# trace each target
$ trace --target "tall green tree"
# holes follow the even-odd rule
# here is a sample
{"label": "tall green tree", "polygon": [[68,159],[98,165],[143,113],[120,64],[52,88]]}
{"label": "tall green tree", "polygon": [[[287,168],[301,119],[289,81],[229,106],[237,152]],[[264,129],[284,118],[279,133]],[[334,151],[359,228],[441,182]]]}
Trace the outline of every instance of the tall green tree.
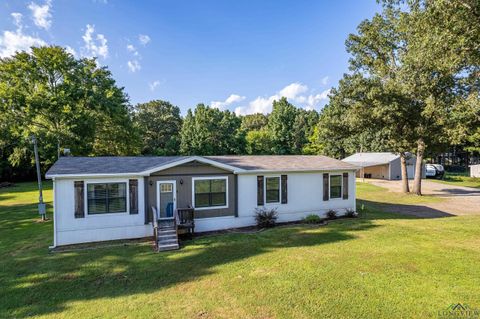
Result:
{"label": "tall green tree", "polygon": [[41,160],[48,166],[58,157],[62,148],[70,148],[74,155],[93,155],[104,152],[104,147],[108,146],[109,155],[133,153],[136,142],[132,140],[133,135],[128,133],[132,129],[128,100],[122,88],[118,88],[110,73],[106,67],[98,67],[94,59],[76,59],[61,47],[50,46],[46,47],[32,48],[32,53],[21,52],[9,57],[0,59],[0,108],[2,119],[8,122],[9,135],[14,141],[8,157],[9,163],[15,165],[27,161],[30,154],[29,136],[34,133],[39,141]]}
{"label": "tall green tree", "polygon": [[180,141],[180,132],[182,125],[182,120],[179,107],[173,105],[166,101],[158,100],[154,100],[146,103],[137,104],[135,108],[134,119],[135,125],[141,137],[142,142],[142,146],[141,150],[142,154],[159,155],[175,155],[179,153]]}
{"label": "tall green tree", "polygon": [[254,113],[256,114],[251,114],[243,116],[242,117],[241,129],[247,132],[250,131],[256,130],[260,130],[267,126],[268,122],[268,117],[265,115],[261,113]]}
{"label": "tall green tree", "polygon": [[[387,7],[393,7],[397,10],[402,10],[400,23],[409,47],[403,59],[404,69],[402,79],[412,99],[416,100],[420,111],[418,121],[414,128],[417,138],[417,158],[421,159],[424,154],[426,147],[447,141],[451,144],[458,144],[460,140],[455,140],[456,132],[463,125],[470,123],[472,116],[464,117],[457,114],[466,115],[470,112],[464,112],[464,106],[469,104],[477,109],[470,113],[474,117],[479,115],[480,69],[480,3],[476,0],[415,0],[396,3],[386,1]],[[418,161],[414,184],[414,192],[421,195],[421,185],[420,164]],[[471,101],[466,105],[465,100]]]}
{"label": "tall green tree", "polygon": [[297,154],[302,154],[304,146],[309,142],[309,138],[313,133],[315,127],[318,123],[319,119],[319,114],[314,110],[305,110],[298,107],[296,114],[294,123],[293,146],[292,153]]}
{"label": "tall green tree", "polygon": [[198,104],[194,111],[189,109],[183,123],[181,134],[181,138],[180,153],[187,155],[210,155],[241,154],[245,152],[245,133],[240,129],[241,119],[233,113],[229,111],[221,111],[216,108],[212,108],[203,104]]}
{"label": "tall green tree", "polygon": [[297,108],[293,105],[284,97],[279,100],[273,102],[273,109],[269,117],[267,129],[272,141],[272,153],[280,155],[294,153],[295,147],[295,121],[297,113]]}
{"label": "tall green tree", "polygon": [[255,130],[248,131],[246,135],[246,153],[250,155],[270,155],[272,152],[272,141],[269,133],[264,127],[263,129]]}

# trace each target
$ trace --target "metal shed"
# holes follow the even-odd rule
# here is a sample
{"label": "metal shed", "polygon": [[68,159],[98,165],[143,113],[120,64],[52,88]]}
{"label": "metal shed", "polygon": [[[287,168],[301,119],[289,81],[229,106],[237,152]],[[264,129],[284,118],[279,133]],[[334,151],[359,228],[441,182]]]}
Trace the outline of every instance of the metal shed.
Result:
{"label": "metal shed", "polygon": [[[357,173],[357,177],[393,180],[401,180],[401,163],[399,154],[388,152],[377,152],[373,153],[356,153],[342,160],[344,161],[362,168]],[[413,179],[415,174],[416,157],[410,154],[407,160],[407,174],[409,179]],[[423,164],[422,169],[422,178],[425,178],[425,169]]]}

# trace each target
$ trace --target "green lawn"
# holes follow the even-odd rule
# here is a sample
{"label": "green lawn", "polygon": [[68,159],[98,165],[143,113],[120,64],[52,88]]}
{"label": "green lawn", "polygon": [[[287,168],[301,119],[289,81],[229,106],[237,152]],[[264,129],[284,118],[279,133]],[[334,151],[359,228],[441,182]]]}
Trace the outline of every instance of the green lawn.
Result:
{"label": "green lawn", "polygon": [[429,179],[429,180],[440,183],[453,185],[460,186],[471,187],[476,188],[480,188],[480,178],[471,177],[466,174],[467,173],[451,173],[447,172],[443,180],[433,179]]}
{"label": "green lawn", "polygon": [[362,200],[364,202],[368,202],[386,204],[391,204],[393,203],[403,205],[416,205],[428,203],[432,203],[441,202],[445,200],[445,199],[434,196],[425,195],[421,196],[418,196],[412,193],[406,193],[408,194],[391,192],[384,188],[365,182],[361,182],[357,181],[357,198]]}
{"label": "green lawn", "polygon": [[[34,184],[22,184],[14,188],[0,190],[0,318],[50,317],[57,318],[312,318],[437,318],[437,312],[458,301],[480,309],[480,217],[454,217],[435,219],[419,219],[384,213],[370,209],[366,218],[337,220],[324,227],[300,226],[279,227],[256,234],[234,234],[197,238],[178,251],[156,254],[147,244],[59,253],[49,253],[47,248],[52,242],[52,222],[39,223],[33,202],[37,199]],[[359,197],[370,200],[410,201],[386,190],[360,184]],[[51,201],[51,190],[46,192],[46,201]]]}

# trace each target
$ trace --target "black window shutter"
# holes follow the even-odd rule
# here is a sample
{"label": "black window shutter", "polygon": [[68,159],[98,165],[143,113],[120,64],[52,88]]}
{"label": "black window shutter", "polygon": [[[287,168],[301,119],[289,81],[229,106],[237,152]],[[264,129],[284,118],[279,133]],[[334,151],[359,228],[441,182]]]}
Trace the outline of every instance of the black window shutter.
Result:
{"label": "black window shutter", "polygon": [[283,204],[287,204],[288,200],[287,199],[288,195],[287,182],[287,175],[281,175],[281,192],[282,190],[281,197],[281,203]]}
{"label": "black window shutter", "polygon": [[257,176],[257,206],[263,206],[264,204],[264,176]]}
{"label": "black window shutter", "polygon": [[328,173],[324,173],[323,176],[323,199],[324,201],[328,201],[329,199],[329,175]]}
{"label": "black window shutter", "polygon": [[83,218],[85,217],[84,200],[84,181],[74,181],[74,195],[75,207],[74,214],[75,218]]}
{"label": "black window shutter", "polygon": [[130,214],[138,214],[138,180],[136,179],[130,179],[129,182],[129,204],[130,208],[129,210]]}
{"label": "black window shutter", "polygon": [[349,178],[348,177],[348,173],[343,173],[343,199],[348,199],[349,186],[348,183]]}

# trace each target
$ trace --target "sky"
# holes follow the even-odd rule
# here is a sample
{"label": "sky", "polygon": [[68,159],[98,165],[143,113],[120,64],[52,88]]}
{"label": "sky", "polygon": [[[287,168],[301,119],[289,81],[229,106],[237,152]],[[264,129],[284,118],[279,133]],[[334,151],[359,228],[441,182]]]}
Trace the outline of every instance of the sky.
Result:
{"label": "sky", "polygon": [[267,113],[271,111],[273,100],[285,95],[297,107],[320,110],[328,101],[328,92],[348,70],[348,54],[345,49],[345,41],[362,20],[372,17],[380,8],[375,0],[318,1],[314,0],[245,0],[159,1],[71,0],[36,0],[32,1],[0,1],[0,57],[7,57],[20,50],[29,50],[30,46],[53,44],[62,46],[77,57],[97,57],[100,65],[108,66],[119,86],[124,87],[132,104],[158,99],[166,100],[180,107],[182,114],[199,103],[204,103],[223,110],[228,109],[238,114]]}

